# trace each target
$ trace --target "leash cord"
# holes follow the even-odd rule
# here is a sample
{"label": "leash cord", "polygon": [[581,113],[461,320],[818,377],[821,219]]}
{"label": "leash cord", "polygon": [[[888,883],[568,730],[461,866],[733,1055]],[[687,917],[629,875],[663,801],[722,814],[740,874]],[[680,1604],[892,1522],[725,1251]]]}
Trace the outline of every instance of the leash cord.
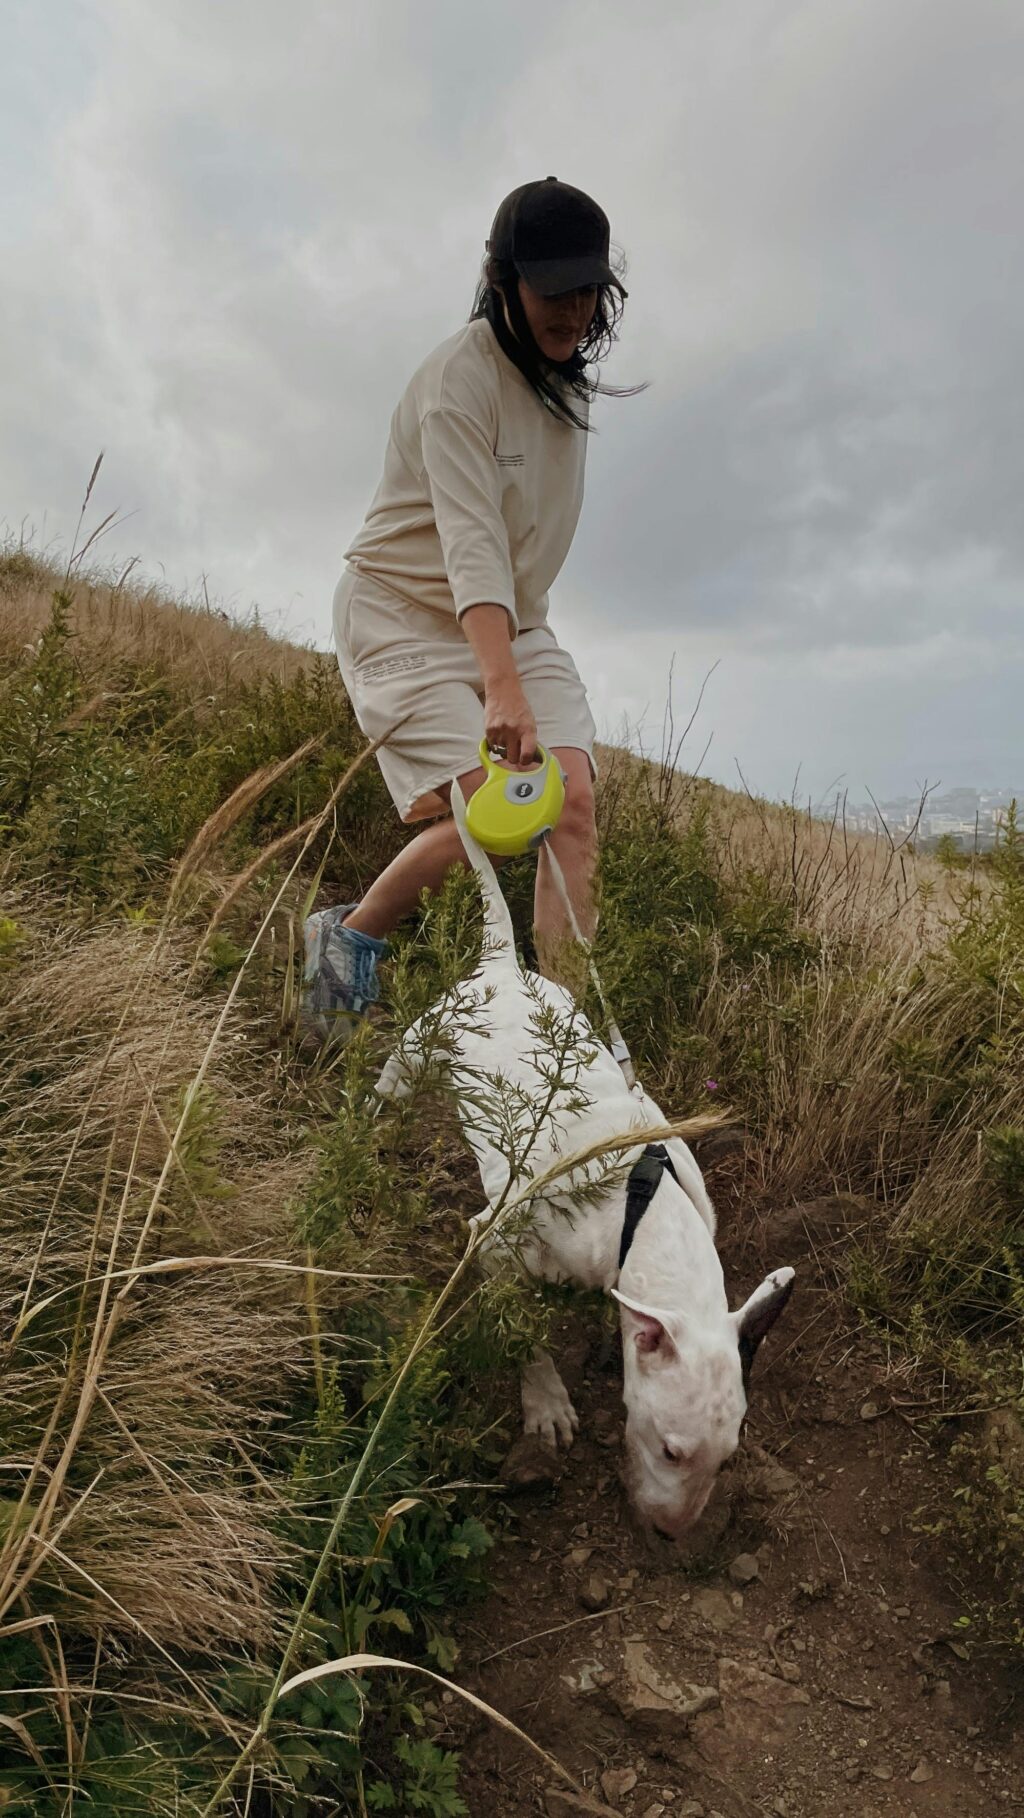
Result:
{"label": "leash cord", "polygon": [[582,933],[570,898],[562,869],[546,833],[540,842],[543,847],[574,938],[586,954],[590,977],[597,995],[608,1032],[610,1051],[621,1069],[627,1084],[631,1090],[636,1087],[637,1081],[629,1050],[608,1004],[592,953],[592,944]]}

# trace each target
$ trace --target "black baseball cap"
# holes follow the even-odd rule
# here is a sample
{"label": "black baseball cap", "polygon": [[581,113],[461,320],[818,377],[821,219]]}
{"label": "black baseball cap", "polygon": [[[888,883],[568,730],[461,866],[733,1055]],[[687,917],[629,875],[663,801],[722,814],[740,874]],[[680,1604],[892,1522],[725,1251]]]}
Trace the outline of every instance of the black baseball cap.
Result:
{"label": "black baseball cap", "polygon": [[594,285],[613,284],[625,297],[627,293],[609,265],[610,226],[606,215],[593,199],[580,190],[551,176],[521,186],[505,197],[496,214],[486,248],[495,259],[510,260],[527,283],[542,296],[549,296]]}

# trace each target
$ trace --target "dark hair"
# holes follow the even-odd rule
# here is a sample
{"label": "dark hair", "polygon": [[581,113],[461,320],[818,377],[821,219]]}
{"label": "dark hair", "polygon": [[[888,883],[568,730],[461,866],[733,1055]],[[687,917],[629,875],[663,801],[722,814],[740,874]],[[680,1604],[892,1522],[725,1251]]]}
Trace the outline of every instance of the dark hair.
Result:
{"label": "dark hair", "polygon": [[[470,319],[487,319],[503,351],[535,390],[543,405],[562,420],[588,432],[591,426],[572,408],[571,397],[590,402],[595,395],[631,396],[646,389],[646,383],[623,388],[600,383],[596,372],[589,371],[608,355],[616,338],[624,307],[622,293],[612,284],[598,285],[594,314],[586,336],[567,362],[552,362],[543,355],[534,338],[519,294],[517,269],[512,261],[485,257]],[[616,251],[612,266],[621,277],[625,275],[625,259]],[[509,314],[506,320],[503,297]]]}

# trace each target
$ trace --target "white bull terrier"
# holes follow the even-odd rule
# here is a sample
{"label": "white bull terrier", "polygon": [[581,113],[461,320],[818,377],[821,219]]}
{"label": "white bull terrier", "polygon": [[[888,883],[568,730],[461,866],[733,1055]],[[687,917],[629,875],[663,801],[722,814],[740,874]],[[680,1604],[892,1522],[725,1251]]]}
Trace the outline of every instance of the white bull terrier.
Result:
{"label": "white bull terrier", "polygon": [[[524,976],[516,960],[511,920],[491,862],[467,831],[458,785],[452,787],[453,807],[466,851],[480,881],[486,911],[481,964],[462,988],[459,1013],[446,1026],[443,1067],[456,1096],[463,1129],[479,1165],[488,1207],[472,1224],[486,1227],[479,1250],[487,1271],[516,1266],[539,1278],[603,1289],[619,1301],[624,1367],[626,1478],[631,1502],[642,1523],[675,1540],[700,1517],[721,1466],[738,1446],[752,1356],[791,1294],[794,1270],[776,1269],[738,1311],[730,1313],[714,1239],[715,1215],[696,1160],[681,1137],[666,1138],[667,1167],[641,1143],[601,1162],[574,1168],[561,1193],[557,1180],[530,1201],[526,1227],[510,1235],[499,1213],[503,1203],[556,1162],[608,1139],[666,1123],[658,1107],[640,1087],[629,1088],[618,1065],[564,989],[537,975]],[[551,1356],[538,1351],[522,1373],[524,1428],[554,1446],[571,1444],[579,1421]],[[423,1064],[430,1035],[427,1016],[411,1027],[376,1083],[381,1097],[404,1098]],[[631,1197],[627,1234],[627,1191],[622,1165],[581,1211],[578,1188],[615,1164],[641,1161],[640,1197]],[[526,1157],[511,1159],[510,1127],[523,1124],[523,1110],[542,1107]],[[553,1086],[552,1034],[561,1053],[574,1056],[574,1079],[560,1094]]]}

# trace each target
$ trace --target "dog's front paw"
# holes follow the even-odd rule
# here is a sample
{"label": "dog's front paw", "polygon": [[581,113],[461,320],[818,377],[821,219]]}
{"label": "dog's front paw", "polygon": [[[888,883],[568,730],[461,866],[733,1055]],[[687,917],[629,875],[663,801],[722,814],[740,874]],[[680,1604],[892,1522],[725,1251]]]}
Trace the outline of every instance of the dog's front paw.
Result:
{"label": "dog's front paw", "polygon": [[554,1451],[560,1443],[567,1448],[571,1446],[579,1425],[578,1415],[560,1378],[555,1375],[555,1384],[530,1384],[524,1380],[522,1395],[525,1435],[538,1437]]}

